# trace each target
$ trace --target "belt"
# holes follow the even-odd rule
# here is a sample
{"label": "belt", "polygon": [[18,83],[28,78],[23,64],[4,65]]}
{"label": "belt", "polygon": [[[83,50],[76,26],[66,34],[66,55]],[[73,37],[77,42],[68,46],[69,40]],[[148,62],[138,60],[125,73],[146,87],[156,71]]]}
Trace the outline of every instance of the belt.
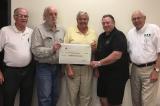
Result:
{"label": "belt", "polygon": [[78,66],[85,66],[87,65],[81,64],[73,64],[71,65]]}
{"label": "belt", "polygon": [[154,62],[151,62],[143,64],[138,64],[132,63],[138,67],[145,67],[150,66],[156,63],[156,61],[152,61]]}
{"label": "belt", "polygon": [[28,65],[23,67],[19,67],[9,66],[5,65],[6,68],[19,69],[24,69],[29,67],[30,65],[31,64]]}

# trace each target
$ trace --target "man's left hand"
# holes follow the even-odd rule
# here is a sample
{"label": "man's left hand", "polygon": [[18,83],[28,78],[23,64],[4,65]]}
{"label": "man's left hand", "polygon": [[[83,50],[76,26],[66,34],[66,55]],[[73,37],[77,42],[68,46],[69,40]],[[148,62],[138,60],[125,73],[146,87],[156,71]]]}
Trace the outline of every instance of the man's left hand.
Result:
{"label": "man's left hand", "polygon": [[159,73],[154,70],[153,70],[150,75],[150,79],[153,83],[154,82],[158,80]]}

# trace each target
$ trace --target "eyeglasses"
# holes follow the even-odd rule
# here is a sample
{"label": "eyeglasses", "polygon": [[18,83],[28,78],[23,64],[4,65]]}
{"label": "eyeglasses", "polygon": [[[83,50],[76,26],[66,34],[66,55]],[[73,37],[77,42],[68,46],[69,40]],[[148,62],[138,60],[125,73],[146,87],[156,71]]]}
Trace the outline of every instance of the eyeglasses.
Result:
{"label": "eyeglasses", "polygon": [[28,15],[24,15],[18,14],[19,15],[14,15],[20,18],[28,18],[29,16]]}
{"label": "eyeglasses", "polygon": [[145,17],[133,17],[132,19],[133,21],[143,19]]}

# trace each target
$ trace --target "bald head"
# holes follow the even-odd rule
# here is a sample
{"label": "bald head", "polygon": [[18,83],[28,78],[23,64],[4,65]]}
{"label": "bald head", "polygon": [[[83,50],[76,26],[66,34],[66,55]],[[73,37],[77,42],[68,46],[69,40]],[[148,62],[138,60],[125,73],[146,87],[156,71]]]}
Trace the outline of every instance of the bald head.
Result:
{"label": "bald head", "polygon": [[50,26],[52,27],[56,26],[57,15],[57,13],[58,15],[57,10],[55,6],[49,6],[44,9],[43,18],[46,23]]}
{"label": "bald head", "polygon": [[137,10],[132,13],[132,17],[136,16],[134,15],[144,16],[145,18],[145,13],[144,15],[143,11],[139,10]]}
{"label": "bald head", "polygon": [[43,17],[43,18],[45,21],[48,16],[50,12],[52,12],[56,13],[57,16],[57,10],[55,6],[49,6],[45,8],[44,10]]}
{"label": "bald head", "polygon": [[139,30],[144,26],[146,18],[145,14],[140,10],[137,10],[132,13],[132,17],[130,18],[132,18],[132,22],[134,26],[135,26],[137,30]]}

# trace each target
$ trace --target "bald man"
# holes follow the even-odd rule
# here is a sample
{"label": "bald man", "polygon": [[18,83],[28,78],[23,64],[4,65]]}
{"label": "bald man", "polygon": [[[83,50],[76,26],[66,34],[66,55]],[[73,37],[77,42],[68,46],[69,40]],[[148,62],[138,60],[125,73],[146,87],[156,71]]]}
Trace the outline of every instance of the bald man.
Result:
{"label": "bald man", "polygon": [[131,63],[132,61],[131,74],[131,89],[133,104],[133,106],[156,106],[155,102],[155,98],[157,93],[158,85],[158,80],[160,64],[160,29],[157,25],[153,24],[149,24],[145,23],[146,19],[146,15],[141,11],[139,10],[135,10],[137,11],[134,11],[131,17],[132,22],[134,26],[128,33],[127,39],[128,41],[128,50],[130,55]]}
{"label": "bald man", "polygon": [[32,35],[32,51],[36,61],[37,59],[36,70],[36,78],[37,86],[38,100],[39,106],[56,106],[56,105],[58,98],[58,92],[59,88],[58,87],[59,83],[58,78],[59,80],[58,75],[60,71],[61,67],[58,63],[58,49],[59,49],[61,45],[59,44],[63,42],[64,34],[65,33],[63,29],[56,24],[57,18],[58,12],[57,14],[57,9],[53,6],[49,6],[45,8],[43,15],[44,23],[43,23],[35,28]]}
{"label": "bald man", "polygon": [[3,84],[4,82],[4,106],[14,106],[14,103],[17,92],[20,88],[20,106],[31,106],[32,100],[33,85],[34,79],[34,70],[32,63],[31,64],[32,57],[30,49],[31,45],[31,39],[32,29],[31,29],[27,27],[28,17],[28,13],[27,9],[23,8],[16,8],[14,11],[14,15],[13,15],[15,22],[16,23],[12,26],[7,26],[2,28],[0,32],[0,53],[3,49],[4,51],[4,60],[5,66],[3,72],[4,72],[4,76],[0,71],[0,84]]}

